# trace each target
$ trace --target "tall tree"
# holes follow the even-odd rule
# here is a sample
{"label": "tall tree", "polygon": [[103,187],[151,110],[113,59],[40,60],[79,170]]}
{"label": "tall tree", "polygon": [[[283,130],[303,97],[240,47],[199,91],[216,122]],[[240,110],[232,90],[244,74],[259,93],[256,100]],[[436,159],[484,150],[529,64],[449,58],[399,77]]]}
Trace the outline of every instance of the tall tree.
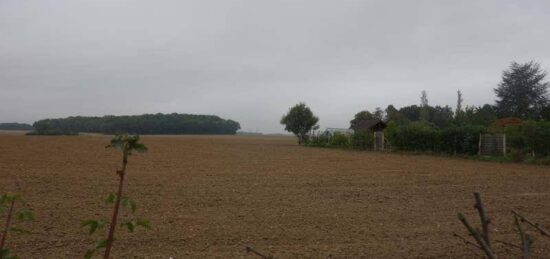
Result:
{"label": "tall tree", "polygon": [[298,143],[300,144],[304,143],[307,139],[307,135],[311,130],[315,130],[319,127],[317,124],[319,119],[312,112],[309,107],[307,107],[305,103],[300,103],[290,108],[287,114],[283,115],[280,122],[281,124],[285,125],[285,130],[291,132],[298,137]]}
{"label": "tall tree", "polygon": [[513,62],[508,69],[503,72],[502,81],[494,91],[497,95],[496,106],[501,117],[516,117],[524,119],[539,119],[541,115],[541,111],[548,103],[547,89],[550,83],[544,82],[545,76],[548,74],[540,68],[540,64],[533,61],[527,63],[521,64]]}
{"label": "tall tree", "polygon": [[425,122],[429,121],[429,112],[430,114],[428,101],[427,94],[427,93],[424,89],[421,93],[421,102],[420,119],[421,121],[425,121]]}
{"label": "tall tree", "polygon": [[457,90],[457,103],[455,113],[455,118],[459,119],[461,116],[463,112],[462,106],[463,102],[462,92],[459,90]]}

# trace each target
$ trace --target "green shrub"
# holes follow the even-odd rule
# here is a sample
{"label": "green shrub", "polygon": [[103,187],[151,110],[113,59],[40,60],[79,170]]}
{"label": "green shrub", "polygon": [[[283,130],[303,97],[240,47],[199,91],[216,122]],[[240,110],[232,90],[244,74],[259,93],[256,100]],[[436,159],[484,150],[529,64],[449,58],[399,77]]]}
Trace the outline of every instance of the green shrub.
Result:
{"label": "green shrub", "polygon": [[319,147],[327,147],[327,146],[329,142],[329,138],[328,134],[324,133],[323,134],[311,135],[307,138],[307,142],[305,144],[306,146]]}
{"label": "green shrub", "polygon": [[370,149],[373,147],[374,137],[372,132],[359,130],[355,132],[355,133],[351,135],[351,141],[350,146],[355,149],[364,150]]}
{"label": "green shrub", "polygon": [[468,125],[466,126],[456,127],[452,127],[441,130],[438,135],[437,147],[437,151],[452,154],[463,154],[474,155],[478,153],[479,147],[479,138],[480,134],[486,131],[485,127],[479,126]]}
{"label": "green shrub", "polygon": [[385,135],[392,148],[397,150],[418,151],[433,151],[436,146],[436,144],[438,137],[438,130],[428,123],[419,122],[415,122],[407,125],[399,126],[393,126],[386,129]]}
{"label": "green shrub", "polygon": [[340,148],[349,148],[350,146],[350,136],[340,133],[334,133],[330,138],[329,142],[329,146],[331,147]]}

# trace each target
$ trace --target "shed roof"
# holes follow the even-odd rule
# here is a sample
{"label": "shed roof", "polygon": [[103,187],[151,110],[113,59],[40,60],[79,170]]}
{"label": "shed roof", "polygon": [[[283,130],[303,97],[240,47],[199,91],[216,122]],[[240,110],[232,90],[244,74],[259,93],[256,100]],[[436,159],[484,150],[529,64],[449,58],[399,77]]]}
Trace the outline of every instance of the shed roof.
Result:
{"label": "shed roof", "polygon": [[370,119],[368,120],[362,120],[357,123],[355,127],[356,130],[359,129],[375,131],[379,131],[384,129],[388,126],[387,125],[384,121],[377,119]]}

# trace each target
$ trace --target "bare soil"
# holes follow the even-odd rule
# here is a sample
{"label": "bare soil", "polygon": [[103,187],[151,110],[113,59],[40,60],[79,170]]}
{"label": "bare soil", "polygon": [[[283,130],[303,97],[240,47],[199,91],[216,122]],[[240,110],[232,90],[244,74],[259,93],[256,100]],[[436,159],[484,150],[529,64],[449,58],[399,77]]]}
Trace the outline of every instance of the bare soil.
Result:
{"label": "bare soil", "polygon": [[[476,226],[480,220],[473,207],[473,191],[480,191],[492,222],[491,229],[494,239],[519,244],[519,238],[513,230],[513,218],[509,210],[517,210],[530,219],[550,228],[550,171],[548,167],[514,164],[504,164],[419,155],[378,153],[299,147],[293,138],[283,137],[195,136],[147,136],[142,139],[150,148],[149,152],[130,157],[125,193],[139,203],[136,215],[152,220],[152,230],[137,230],[131,234],[119,227],[113,254],[118,258],[256,258],[244,252],[246,245],[279,258],[468,258],[477,256],[475,250],[461,243],[452,233],[468,236],[455,214],[463,211]],[[103,202],[108,194],[116,190],[117,182],[115,171],[120,165],[120,154],[104,147],[110,139],[104,136],[43,137],[35,136],[0,135],[0,192],[20,191],[36,215],[36,221],[23,225],[33,232],[29,235],[12,234],[7,241],[13,252],[23,258],[80,258],[94,242],[79,225],[81,220],[101,217],[108,219],[112,208]],[[529,229],[535,240],[535,258],[550,258],[550,240]],[[519,258],[519,252],[494,243],[502,258]]]}

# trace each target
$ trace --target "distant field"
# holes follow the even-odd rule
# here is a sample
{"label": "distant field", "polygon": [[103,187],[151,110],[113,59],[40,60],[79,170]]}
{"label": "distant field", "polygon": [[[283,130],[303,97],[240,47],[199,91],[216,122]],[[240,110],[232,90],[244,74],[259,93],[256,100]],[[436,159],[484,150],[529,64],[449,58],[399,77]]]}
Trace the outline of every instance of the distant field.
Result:
{"label": "distant field", "polygon": [[[126,193],[139,202],[138,214],[151,220],[153,228],[147,231],[139,230],[129,236],[121,229],[113,252],[117,258],[237,258],[257,258],[245,253],[245,246],[251,246],[276,258],[437,258],[446,257],[470,258],[476,256],[471,250],[452,236],[454,232],[467,236],[455,214],[462,211],[477,225],[479,219],[473,208],[472,191],[480,191],[493,223],[491,231],[496,239],[516,243],[520,240],[512,228],[511,208],[520,211],[531,219],[550,228],[550,168],[516,164],[503,164],[436,157],[309,148],[298,146],[294,138],[285,137],[207,136],[144,136],[143,141],[151,148],[147,154],[130,156]],[[104,148],[110,138],[104,136],[73,136],[65,137],[0,135],[0,192],[14,191],[17,182],[30,207],[35,211],[36,221],[30,225],[32,235],[12,235],[8,241],[14,252],[22,258],[80,258],[93,242],[79,226],[80,220],[110,215],[111,207],[104,204],[105,196],[116,189],[117,179],[114,172],[119,165],[118,153]],[[536,240],[534,245],[537,258],[550,254],[550,239],[544,239],[533,233]],[[517,252],[507,252],[500,244],[495,244],[498,251],[509,257],[518,257]]]}
{"label": "distant field", "polygon": [[31,131],[26,130],[0,130],[0,135],[25,135],[27,133]]}

